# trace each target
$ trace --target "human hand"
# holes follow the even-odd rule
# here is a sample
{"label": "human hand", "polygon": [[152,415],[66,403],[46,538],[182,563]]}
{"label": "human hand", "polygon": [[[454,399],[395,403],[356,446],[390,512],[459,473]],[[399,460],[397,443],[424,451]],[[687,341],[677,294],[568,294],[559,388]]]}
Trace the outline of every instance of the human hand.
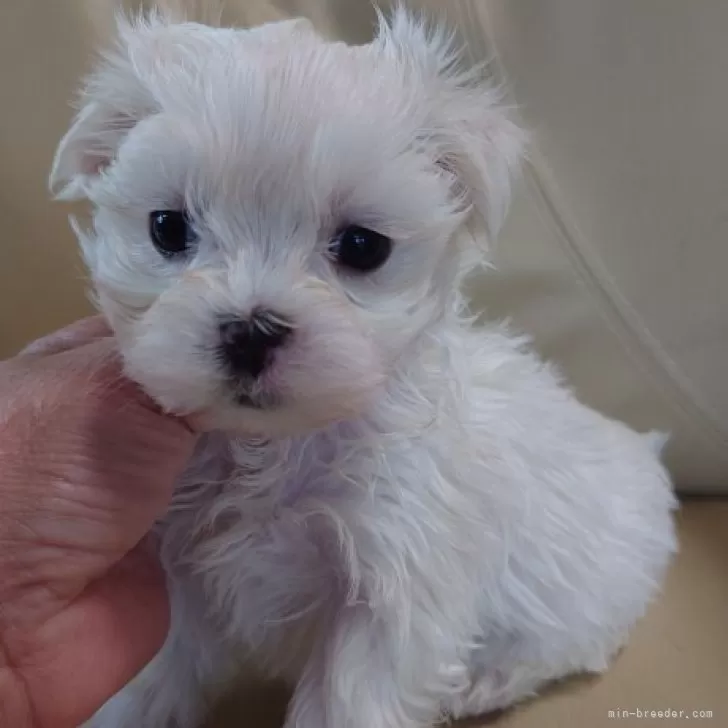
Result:
{"label": "human hand", "polygon": [[15,728],[76,728],[138,672],[162,646],[168,627],[168,605],[163,574],[146,535],[167,507],[175,481],[191,454],[197,437],[183,421],[163,415],[135,385],[124,378],[107,329],[101,318],[89,318],[39,341],[14,358],[0,363],[0,725]]}

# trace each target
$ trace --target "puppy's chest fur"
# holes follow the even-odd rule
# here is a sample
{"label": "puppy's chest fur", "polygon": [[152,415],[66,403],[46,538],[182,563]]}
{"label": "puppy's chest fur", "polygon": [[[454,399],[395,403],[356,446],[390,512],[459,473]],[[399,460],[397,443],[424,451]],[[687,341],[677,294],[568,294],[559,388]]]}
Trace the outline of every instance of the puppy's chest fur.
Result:
{"label": "puppy's chest fur", "polygon": [[[243,443],[212,435],[202,443],[190,467],[181,480],[170,513],[162,527],[165,561],[171,579],[193,580],[202,591],[208,617],[217,623],[226,637],[257,653],[258,664],[275,666],[275,673],[294,676],[309,653],[318,630],[326,626],[328,617],[344,604],[377,598],[364,587],[368,543],[378,532],[380,517],[396,521],[407,508],[400,483],[391,488],[392,472],[415,472],[421,447],[411,439],[373,437],[366,425],[349,423],[308,436],[271,442]],[[431,450],[428,460],[439,455]]]}

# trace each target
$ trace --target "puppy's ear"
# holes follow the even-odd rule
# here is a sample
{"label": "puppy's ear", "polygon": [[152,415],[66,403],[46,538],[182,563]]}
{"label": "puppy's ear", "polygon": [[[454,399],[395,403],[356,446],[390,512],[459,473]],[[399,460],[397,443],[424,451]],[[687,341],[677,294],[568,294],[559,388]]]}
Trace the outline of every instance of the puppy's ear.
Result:
{"label": "puppy's ear", "polygon": [[159,110],[150,83],[150,73],[156,63],[163,59],[171,43],[165,41],[165,34],[159,32],[174,22],[170,15],[157,11],[150,15],[131,20],[121,16],[117,17],[117,37],[112,49],[103,55],[98,67],[86,80],[79,99],[79,110],[69,130],[61,141],[55,155],[49,181],[50,190],[58,199],[75,200],[87,197],[89,188],[102,172],[112,164],[123,141],[136,124]]}
{"label": "puppy's ear", "polygon": [[417,89],[423,106],[424,127],[420,133],[435,151],[437,162],[453,178],[453,190],[472,211],[489,239],[493,240],[499,231],[509,204],[512,179],[519,165],[525,144],[525,134],[513,120],[499,87],[487,81],[482,67],[467,68],[454,34],[446,30],[444,25],[429,25],[422,17],[414,16],[399,4],[388,20],[381,13],[378,37],[375,42],[380,51],[393,58],[403,72],[405,86]]}

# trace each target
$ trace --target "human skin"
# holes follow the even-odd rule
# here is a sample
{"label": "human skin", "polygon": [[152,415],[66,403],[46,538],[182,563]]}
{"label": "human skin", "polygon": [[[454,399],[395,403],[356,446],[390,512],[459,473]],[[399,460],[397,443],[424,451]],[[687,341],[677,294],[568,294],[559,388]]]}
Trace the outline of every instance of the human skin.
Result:
{"label": "human skin", "polygon": [[148,533],[169,504],[174,482],[192,453],[196,436],[186,422],[165,415],[132,383],[123,377],[114,347],[103,320],[92,317],[37,342],[16,357],[0,363],[0,726],[19,728],[77,728],[151,659],[165,639],[169,618],[164,579]]}

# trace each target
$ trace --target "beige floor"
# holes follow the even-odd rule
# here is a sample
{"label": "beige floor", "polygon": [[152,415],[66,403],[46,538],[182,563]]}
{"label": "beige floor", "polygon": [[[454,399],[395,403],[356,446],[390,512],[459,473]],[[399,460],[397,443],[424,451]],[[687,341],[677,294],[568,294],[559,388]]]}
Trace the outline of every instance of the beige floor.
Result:
{"label": "beige floor", "polygon": [[[634,633],[633,638],[612,669],[604,677],[573,680],[550,690],[545,696],[508,713],[467,723],[468,728],[582,728],[608,728],[617,724],[626,728],[650,725],[675,725],[686,720],[632,717],[610,717],[610,711],[685,711],[691,724],[728,727],[728,632],[726,625],[728,602],[728,501],[695,501],[686,503],[680,516],[681,552],[669,576],[663,596],[653,607]],[[285,693],[273,687],[250,692],[224,706],[207,728],[280,728],[285,708]],[[692,711],[712,711],[713,718],[693,718]]]}

